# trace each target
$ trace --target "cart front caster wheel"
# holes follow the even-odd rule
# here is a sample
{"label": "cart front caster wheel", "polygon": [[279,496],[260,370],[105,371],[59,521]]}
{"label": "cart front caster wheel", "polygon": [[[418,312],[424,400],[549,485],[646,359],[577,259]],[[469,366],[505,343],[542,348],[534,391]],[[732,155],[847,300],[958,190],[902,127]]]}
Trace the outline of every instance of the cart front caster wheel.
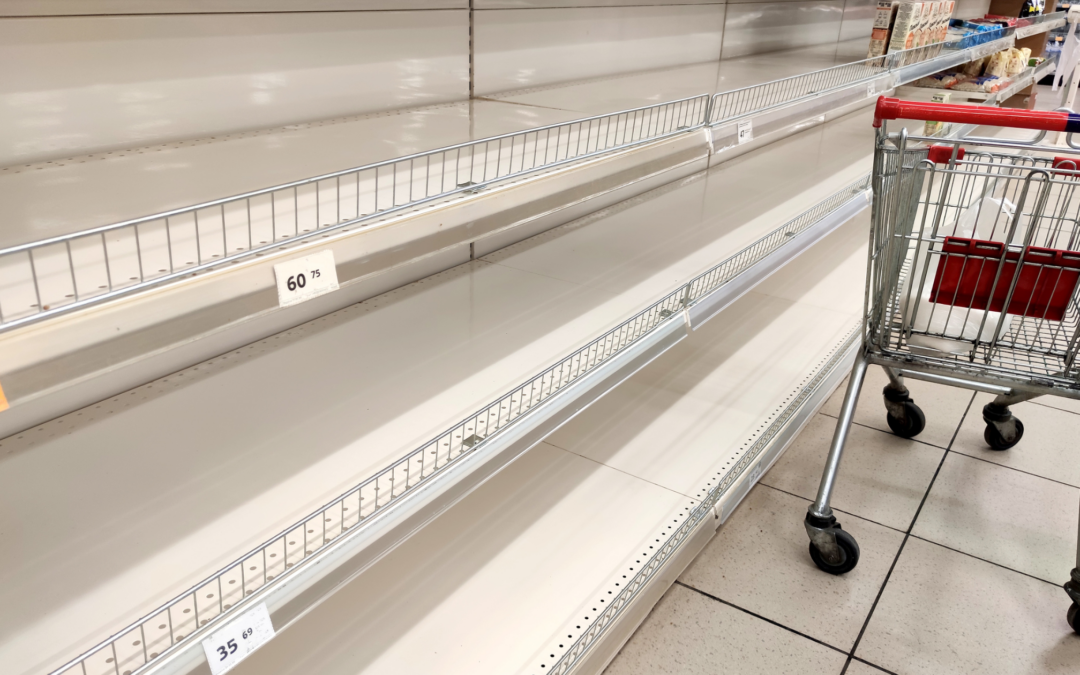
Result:
{"label": "cart front caster wheel", "polygon": [[1067,613],[1067,620],[1069,624],[1077,634],[1080,634],[1080,605],[1074,602],[1070,607]]}
{"label": "cart front caster wheel", "polygon": [[924,430],[926,422],[925,416],[921,408],[910,400],[903,403],[904,415],[903,419],[893,416],[891,413],[887,414],[887,422],[890,428],[896,435],[905,438],[913,438],[919,434]]}
{"label": "cart front caster wheel", "polygon": [[809,545],[810,555],[815,564],[823,571],[835,575],[840,575],[848,572],[855,568],[859,560],[860,550],[854,537],[842,529],[834,529],[837,544],[840,548],[842,555],[840,562],[836,564],[828,563],[812,541]]}
{"label": "cart front caster wheel", "polygon": [[1007,440],[994,423],[987,423],[984,433],[984,439],[991,449],[999,451],[1007,450],[1015,446],[1022,438],[1024,431],[1024,427],[1022,423],[1019,419],[1014,418],[1013,421],[1016,431],[1015,437],[1011,440]]}

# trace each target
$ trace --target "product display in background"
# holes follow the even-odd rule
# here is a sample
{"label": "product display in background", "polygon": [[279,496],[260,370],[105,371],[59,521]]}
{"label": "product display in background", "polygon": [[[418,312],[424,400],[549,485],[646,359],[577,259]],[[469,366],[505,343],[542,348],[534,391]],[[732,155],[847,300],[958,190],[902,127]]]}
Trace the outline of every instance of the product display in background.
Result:
{"label": "product display in background", "polygon": [[939,0],[932,2],[918,2],[906,0],[878,0],[877,4],[873,29],[867,55],[870,58],[908,49],[941,44],[945,39],[950,19],[955,9],[955,0]]}
{"label": "product display in background", "polygon": [[[926,136],[933,136],[942,130],[944,123],[937,121],[925,121],[923,135]],[[951,94],[948,92],[939,92],[931,95],[931,102],[936,103],[951,103]]]}
{"label": "product display in background", "polygon": [[1027,68],[1037,66],[1045,60],[1041,57],[1031,57],[1031,50],[1027,48],[1020,49],[1011,48],[968,63],[955,70],[950,70],[923,78],[915,82],[914,86],[926,88],[985,93],[996,93],[1011,78],[1024,72]]}

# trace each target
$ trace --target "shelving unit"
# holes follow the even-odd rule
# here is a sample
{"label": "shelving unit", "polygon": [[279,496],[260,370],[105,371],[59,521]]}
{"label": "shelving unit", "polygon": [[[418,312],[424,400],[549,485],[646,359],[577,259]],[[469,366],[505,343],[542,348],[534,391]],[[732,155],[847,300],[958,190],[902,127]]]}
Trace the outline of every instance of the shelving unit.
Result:
{"label": "shelving unit", "polygon": [[[199,640],[258,603],[266,602],[280,635],[235,672],[426,671],[473,671],[477,653],[497,672],[595,672],[842,378],[857,341],[872,144],[867,104],[899,84],[1002,48],[998,43],[918,62],[919,54],[902,54],[767,79],[770,70],[755,69],[747,87],[577,121],[552,113],[564,156],[533,163],[542,141],[534,129],[486,142],[480,156],[497,167],[490,178],[458,180],[365,217],[361,208],[314,230],[228,256],[228,225],[221,259],[157,284],[26,323],[0,334],[0,381],[13,407],[1,421],[20,431],[0,442],[9,467],[0,479],[21,527],[0,572],[21,582],[5,601],[11,621],[0,659],[18,673],[175,673],[207,670]],[[634,411],[632,374],[706,373],[703,379],[669,387],[671,416],[709,401],[710,434],[670,445],[658,467],[653,452],[670,426],[664,411]],[[333,250],[344,289],[291,310],[275,307],[272,265],[316,250]],[[596,441],[572,421],[604,396],[599,414],[656,425]],[[540,105],[569,93],[555,88],[506,96]],[[750,343],[772,345],[775,358],[765,363],[741,357]],[[87,467],[104,464],[124,469],[87,485]],[[322,208],[321,192],[302,210],[293,186],[295,219]],[[331,174],[303,185],[336,184]],[[641,77],[671,81],[671,72]],[[154,486],[169,475],[166,495]],[[721,312],[733,322],[708,322]],[[752,140],[738,132],[749,121]]]}
{"label": "shelving unit", "polygon": [[[1017,28],[1017,48],[1030,48],[1032,57],[1043,56],[1047,45],[1047,32],[1065,25],[1064,11],[1056,11],[1056,0],[1047,0],[1043,16],[1036,18],[1036,24]],[[1035,104],[1032,94],[1036,80],[1017,91],[1012,91],[1010,97],[1000,96],[997,100],[1000,106],[1033,109]],[[1022,0],[990,0],[990,13],[1008,16],[1019,16],[1023,4]]]}
{"label": "shelving unit", "polygon": [[[1030,87],[1044,77],[1053,74],[1056,68],[1056,60],[1048,60],[1037,66],[1028,68],[1019,74],[1005,80],[997,92],[973,92],[954,89],[948,90],[954,98],[970,101],[980,101],[987,105],[997,105],[1002,104],[1015,95]],[[904,86],[897,89],[897,95],[907,99],[926,100],[935,93],[944,90],[913,86]]]}
{"label": "shelving unit", "polygon": [[[36,484],[33,471],[52,471],[54,488],[72,497],[76,482],[59,482],[50,466],[73,466],[64,456],[95,462],[87,448],[107,448],[138,461],[121,480],[128,481],[155,467],[159,451],[179,462],[169,469],[175,485],[190,484],[191,508],[175,501],[169,510],[201,515],[202,521],[154,515],[141,494],[109,489],[121,502],[84,513],[86,518],[116,520],[124,513],[150,519],[162,540],[184,542],[166,560],[185,560],[172,582],[161,572],[161,562],[131,549],[121,557],[115,540],[100,555],[139,562],[122,575],[98,580],[66,574],[67,598],[78,589],[100,588],[94,616],[111,621],[130,614],[140,600],[121,590],[154,577],[157,588],[183,590],[270,535],[288,523],[310,520],[296,507],[321,502],[401,459],[401,438],[420,450],[459,420],[469,420],[548,365],[563,373],[560,359],[578,349],[594,355],[593,339],[627,335],[627,326],[652,329],[552,398],[489,440],[468,448],[459,470],[433,481],[350,536],[360,552],[335,539],[326,550],[313,551],[312,561],[267,584],[252,600],[270,599],[275,624],[298,612],[292,593],[304,594],[290,581],[311,571],[348,574],[449,505],[460,493],[497,469],[602,393],[688,333],[678,302],[688,283],[720,261],[732,258],[734,270],[766,274],[789,254],[822,237],[867,204],[864,189],[840,192],[839,203],[784,226],[821,194],[835,193],[870,167],[868,116],[859,116],[810,130],[745,160],[773,173],[785,170],[793,198],[781,205],[754,199],[754,212],[727,213],[701,205],[770,192],[737,167],[651,193],[637,204],[548,235],[411,286],[380,302],[378,298],[265,342],[137,390],[131,410],[123,410],[123,397],[110,408],[114,413],[43,444],[35,440],[76,422],[77,412],[4,449],[24,455],[28,473],[7,473],[11,487]],[[729,281],[691,306],[691,320],[695,326],[747,289]],[[161,444],[201,448],[198,457],[161,448],[150,457],[126,430],[146,427],[162,429]],[[392,390],[378,373],[418,354],[459,354],[460,358],[424,360]],[[39,626],[42,638],[87,626],[88,617],[71,606],[72,613],[51,611],[52,626]],[[200,634],[186,634],[173,653],[158,652],[177,668],[201,658]],[[231,487],[219,495],[230,507],[214,509],[194,486],[210,471]],[[254,475],[233,448],[235,433],[245,434],[244,448],[260,446],[260,469]],[[658,249],[665,227],[659,214],[699,223]],[[282,386],[317,392],[298,410],[277,394]],[[19,518],[42,518],[49,494],[38,494],[45,502],[19,500],[28,510]],[[821,177],[793,173],[793,156],[821,166]],[[90,571],[92,555],[74,541],[57,560],[78,556]],[[387,419],[366,431],[355,428],[355,405],[369,409],[364,420]],[[35,528],[44,536],[41,545],[58,545],[43,533],[54,531],[48,517]],[[446,313],[463,321],[457,338],[448,329]],[[202,422],[191,426],[175,413],[185,400],[189,417]],[[41,583],[55,584],[56,573],[41,567]],[[242,518],[246,539],[236,540],[234,518]],[[339,444],[338,433],[351,440],[345,449],[321,457]],[[206,432],[223,426],[235,430],[219,438]],[[327,591],[316,584],[304,607]],[[37,585],[28,577],[23,587],[32,600]],[[438,374],[430,368],[445,363],[459,364]],[[609,247],[617,235],[624,242],[621,252]],[[403,330],[421,341],[401,344]],[[729,278],[730,273],[702,277],[716,282]],[[265,444],[250,437],[255,423]],[[293,462],[313,467],[296,475]],[[27,637],[27,654],[41,644]],[[428,315],[431,331],[416,322]],[[520,326],[508,336],[505,322]],[[308,449],[290,462],[298,446]],[[105,624],[101,635],[118,629]],[[396,343],[399,356],[387,358]],[[179,539],[177,529],[194,533]],[[833,149],[819,156],[822,143]],[[350,353],[348,365],[336,361]],[[373,389],[356,388],[366,380]]]}

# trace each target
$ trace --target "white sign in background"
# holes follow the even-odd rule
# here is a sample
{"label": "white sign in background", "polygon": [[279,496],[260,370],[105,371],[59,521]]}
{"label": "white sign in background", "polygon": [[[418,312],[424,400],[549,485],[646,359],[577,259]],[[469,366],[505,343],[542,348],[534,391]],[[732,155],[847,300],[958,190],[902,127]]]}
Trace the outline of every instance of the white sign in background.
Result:
{"label": "white sign in background", "polygon": [[753,140],[753,134],[752,121],[750,120],[739,121],[737,125],[737,134],[738,144],[742,144]]}
{"label": "white sign in background", "polygon": [[297,304],[339,289],[333,252],[328,249],[315,254],[274,265],[280,307],[285,307]]}
{"label": "white sign in background", "polygon": [[206,638],[202,643],[206,657],[213,675],[221,675],[232,668],[257,649],[274,637],[275,632],[265,603],[260,603]]}

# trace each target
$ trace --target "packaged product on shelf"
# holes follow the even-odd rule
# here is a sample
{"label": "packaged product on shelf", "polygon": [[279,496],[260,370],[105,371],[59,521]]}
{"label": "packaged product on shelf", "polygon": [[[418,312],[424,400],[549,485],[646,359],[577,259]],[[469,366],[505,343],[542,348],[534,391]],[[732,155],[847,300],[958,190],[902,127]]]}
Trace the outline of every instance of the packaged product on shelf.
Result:
{"label": "packaged product on shelf", "polygon": [[990,57],[983,57],[972,61],[964,65],[962,72],[966,75],[972,77],[977,77],[983,74],[983,71]]}
{"label": "packaged product on shelf", "polygon": [[889,29],[873,28],[870,43],[867,54],[867,58],[872,58],[883,55],[887,52],[888,48],[890,33]]}
{"label": "packaged product on shelf", "polygon": [[960,92],[978,92],[986,94],[992,94],[1001,89],[1001,78],[996,78],[993,76],[984,76],[980,78],[974,78],[961,82],[953,87],[953,91]]}
{"label": "packaged product on shelf", "polygon": [[877,0],[873,28],[878,28],[891,29],[894,18],[896,14],[896,8],[900,0]]}
{"label": "packaged product on shelf", "polygon": [[883,55],[887,52],[892,28],[899,0],[877,0],[875,16],[867,58],[871,58]]}
{"label": "packaged product on shelf", "polygon": [[937,73],[920,79],[915,82],[915,86],[926,88],[943,89],[953,88],[959,83],[967,79],[964,75],[956,73],[945,72],[943,73]]}
{"label": "packaged product on shelf", "polygon": [[890,53],[915,47],[918,36],[918,31],[922,20],[923,2],[909,2],[905,1],[898,4],[896,16],[889,44],[888,51]]}
{"label": "packaged product on shelf", "polygon": [[[925,121],[923,135],[928,136],[936,135],[944,126],[942,122],[934,121]],[[931,95],[931,103],[951,103],[951,94],[948,92],[938,92]]]}
{"label": "packaged product on shelf", "polygon": [[1006,26],[1015,26],[1019,25],[1019,21],[1017,18],[998,15],[986,14],[983,19]]}
{"label": "packaged product on shelf", "polygon": [[981,77],[971,78],[957,84],[950,88],[956,91],[965,91],[987,93],[993,93],[999,91],[1002,82],[1001,78],[990,76],[983,76]]}
{"label": "packaged product on shelf", "polygon": [[963,20],[955,19],[950,21],[950,26],[947,33],[947,41],[950,49],[963,49],[995,40],[1001,37],[1004,29],[1000,24],[986,21],[974,20]]}
{"label": "packaged product on shelf", "polygon": [[927,46],[931,44],[932,30],[932,24],[936,11],[937,2],[925,2],[924,1],[917,35],[917,46],[922,47]]}
{"label": "packaged product on shelf", "polygon": [[921,78],[914,83],[914,86],[922,88],[926,88],[943,89],[947,87],[944,74],[939,73]]}
{"label": "packaged product on shelf", "polygon": [[1013,48],[1006,51],[1006,76],[1011,77],[1019,74],[1026,69],[1026,61],[1020,49]]}
{"label": "packaged product on shelf", "polygon": [[1001,77],[1005,76],[1007,69],[1007,52],[998,52],[990,56],[984,70],[984,74],[990,76]]}

